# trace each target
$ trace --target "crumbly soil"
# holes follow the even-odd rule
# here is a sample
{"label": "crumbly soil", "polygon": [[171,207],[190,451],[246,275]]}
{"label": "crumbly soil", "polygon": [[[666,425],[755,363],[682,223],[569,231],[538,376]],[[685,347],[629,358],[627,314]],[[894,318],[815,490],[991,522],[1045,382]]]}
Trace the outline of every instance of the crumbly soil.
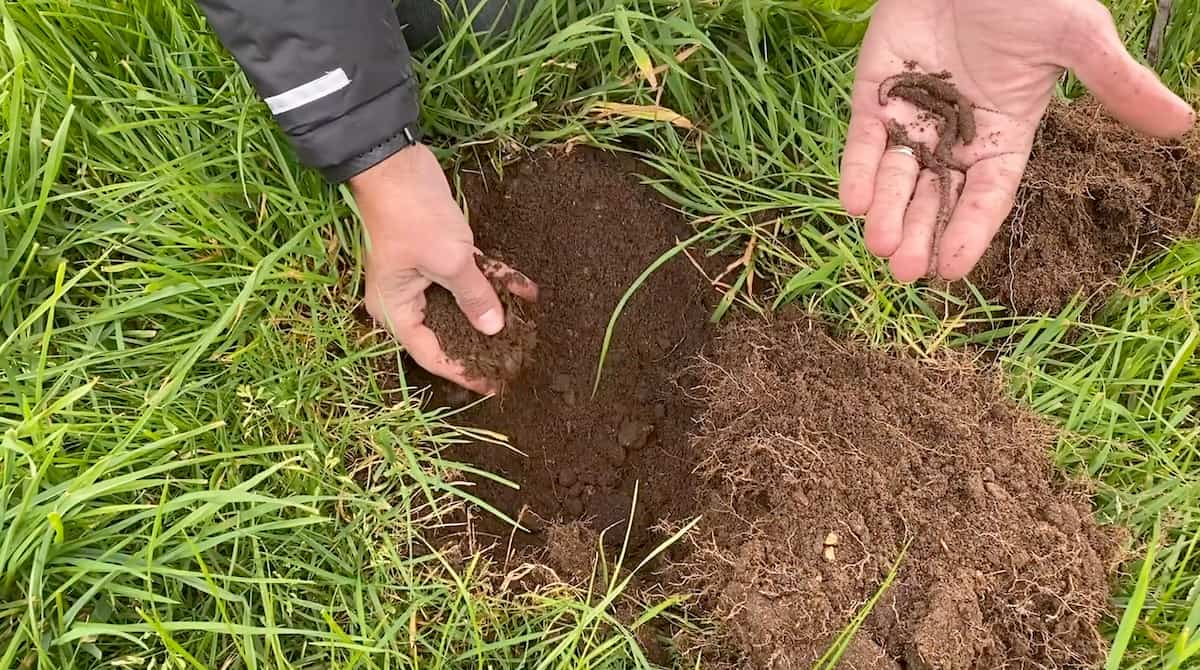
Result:
{"label": "crumbly soil", "polygon": [[[951,217],[952,172],[965,173],[968,167],[955,160],[952,153],[955,146],[972,144],[976,137],[975,105],[953,84],[949,71],[931,74],[915,71],[916,65],[908,61],[906,71],[884,79],[878,90],[879,105],[887,106],[892,99],[903,100],[921,112],[918,120],[909,126],[890,120],[887,127],[890,146],[905,146],[912,149],[921,168],[931,171],[936,177],[939,185],[939,207],[936,219],[935,247]],[[910,131],[930,121],[936,124],[938,143],[931,151],[925,144],[911,139]]]}
{"label": "crumbly soil", "polygon": [[1086,98],[1072,102],[1054,101],[1039,131],[1013,212],[969,278],[991,302],[1007,306],[1016,314],[1058,313],[1078,293],[1083,292],[1098,308],[1113,291],[1117,280],[1138,257],[1157,251],[1174,239],[1200,236],[1197,196],[1200,192],[1200,129],[1181,140],[1158,140],[1133,131],[1106,114],[1095,100]]}
{"label": "crumbly soil", "polygon": [[[505,329],[495,336],[486,336],[476,330],[458,307],[452,294],[435,284],[426,291],[425,324],[434,332],[447,356],[462,363],[466,377],[473,379],[489,379],[505,384],[514,382],[526,365],[532,363],[537,342],[536,308],[510,292],[503,278],[492,276],[491,281],[505,311]],[[477,256],[481,268],[495,261]]]}
{"label": "crumbly soil", "polygon": [[727,667],[808,669],[860,607],[878,590],[893,563],[905,551],[896,579],[866,619],[841,667],[871,669],[1091,668],[1102,659],[1106,647],[1096,627],[1108,611],[1109,578],[1119,557],[1117,532],[1096,526],[1085,488],[1056,477],[1049,459],[1055,431],[1035,416],[1005,399],[997,374],[979,370],[966,356],[949,354],[920,362],[832,339],[819,324],[788,313],[771,323],[749,319],[725,324],[693,370],[699,381],[693,395],[704,404],[694,439],[703,492],[704,525],[690,536],[691,554],[672,567],[674,576],[722,626],[722,636],[695,641],[709,662],[717,655]]}
{"label": "crumbly soil", "polygon": [[[491,171],[463,175],[461,188],[478,246],[528,275],[540,288],[535,316],[537,346],[519,379],[499,395],[452,417],[454,423],[508,435],[515,450],[485,443],[452,448],[446,455],[519,483],[520,491],[481,479],[470,490],[534,532],[522,533],[486,513],[472,517],[474,536],[495,542],[500,550],[545,545],[545,524],[582,519],[595,529],[607,529],[609,544],[621,543],[636,484],[641,483],[630,547],[634,554],[657,545],[662,537],[651,528],[660,520],[688,518],[694,508],[693,458],[686,437],[696,407],[676,389],[676,379],[707,337],[707,285],[685,256],[677,256],[656,271],[627,304],[616,327],[599,390],[592,398],[592,386],[606,325],[621,296],[647,266],[691,232],[681,217],[638,179],[644,170],[636,159],[578,147],[570,153],[540,153],[504,169],[503,178]],[[420,375],[417,382],[433,384],[433,404],[455,404],[462,399],[444,383]],[[486,357],[504,367],[513,342],[506,340],[485,346]],[[460,319],[453,331],[472,347],[479,346],[465,319]],[[451,299],[430,306],[430,313],[456,311]],[[430,323],[436,333],[445,322],[439,315]]]}

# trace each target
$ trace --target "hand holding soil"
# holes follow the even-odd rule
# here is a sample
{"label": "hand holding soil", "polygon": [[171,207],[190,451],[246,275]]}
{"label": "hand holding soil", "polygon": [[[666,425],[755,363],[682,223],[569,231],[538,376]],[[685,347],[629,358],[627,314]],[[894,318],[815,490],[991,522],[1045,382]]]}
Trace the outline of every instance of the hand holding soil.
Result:
{"label": "hand holding soil", "polygon": [[866,245],[871,252],[889,259],[893,275],[906,282],[931,274],[953,280],[963,278],[981,257],[1011,209],[1040,122],[1064,68],[1071,68],[1113,115],[1142,132],[1162,137],[1182,135],[1194,124],[1194,112],[1126,52],[1106,9],[1095,0],[1057,0],[1016,5],[998,0],[882,0],[877,6],[860,55],[852,100],[852,116],[842,168],[841,201],[850,215],[866,215]]}
{"label": "hand holding soil", "polygon": [[435,283],[449,291],[470,329],[487,336],[497,335],[506,327],[506,309],[496,291],[500,285],[510,294],[532,302],[537,299],[537,286],[519,273],[498,262],[478,263],[472,232],[453,196],[436,157],[424,145],[416,145],[399,152],[352,179],[350,183],[367,232],[366,275],[366,308],[375,320],[389,330],[423,369],[483,395],[496,391],[499,380],[493,379],[480,368],[449,357],[435,332],[426,325],[426,291]]}

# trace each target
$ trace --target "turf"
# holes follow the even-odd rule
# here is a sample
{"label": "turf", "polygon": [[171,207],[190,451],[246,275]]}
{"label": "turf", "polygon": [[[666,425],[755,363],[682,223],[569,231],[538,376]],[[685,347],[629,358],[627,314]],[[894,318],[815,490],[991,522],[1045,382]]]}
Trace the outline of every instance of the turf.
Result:
{"label": "turf", "polygon": [[[622,583],[601,572],[592,591],[559,587],[519,596],[485,563],[471,556],[434,554],[421,539],[451,509],[473,499],[437,447],[465,438],[448,417],[421,410],[418,396],[388,399],[369,374],[380,359],[397,359],[396,345],[362,332],[351,315],[360,293],[361,244],[348,194],[298,166],[269,115],[189,1],[1,3],[0,90],[0,254],[0,668],[160,668],[647,667],[636,630],[652,616],[674,616],[673,599],[620,607]],[[691,215],[714,247],[747,253],[721,308],[768,309],[794,301],[881,345],[926,352],[975,340],[1001,345],[1014,394],[1067,428],[1056,455],[1067,470],[1096,478],[1101,515],[1130,525],[1137,556],[1114,596],[1126,617],[1112,621],[1113,667],[1190,667],[1200,658],[1200,532],[1198,440],[1200,244],[1181,244],[1134,270],[1093,326],[1077,324],[1078,305],[1053,318],[1006,323],[995,308],[896,283],[862,249],[858,224],[842,216],[834,196],[854,49],[863,3],[592,1],[546,2],[512,34],[483,42],[460,30],[420,59],[425,120],[448,163],[476,154],[498,162],[533,145],[572,142],[639,148],[664,177],[655,185]],[[1198,101],[1196,4],[1181,1],[1160,69],[1170,84]],[[1113,12],[1134,47],[1145,42],[1151,3],[1120,0]],[[751,283],[779,287],[770,304],[749,290]],[[967,315],[943,321],[947,301]]]}

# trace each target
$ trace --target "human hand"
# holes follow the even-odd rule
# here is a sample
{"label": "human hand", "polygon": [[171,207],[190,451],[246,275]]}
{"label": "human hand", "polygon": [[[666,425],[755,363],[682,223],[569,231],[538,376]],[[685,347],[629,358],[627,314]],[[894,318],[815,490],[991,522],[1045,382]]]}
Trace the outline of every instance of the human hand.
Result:
{"label": "human hand", "polygon": [[[389,329],[418,365],[434,374],[481,394],[496,392],[499,380],[467,378],[462,364],[447,357],[435,333],[425,325],[425,292],[434,282],[449,290],[472,325],[487,336],[502,331],[505,321],[503,308],[487,275],[477,266],[473,234],[452,194],[437,159],[425,145],[415,145],[401,151],[350,180],[350,185],[367,231],[366,272],[366,308],[375,320]],[[488,263],[488,275],[501,279],[513,294],[534,302],[538,288],[501,263]]]}
{"label": "human hand", "polygon": [[[904,282],[932,274],[951,280],[961,279],[973,268],[1010,212],[1040,122],[1064,68],[1071,68],[1112,115],[1142,132],[1163,137],[1182,135],[1195,123],[1194,111],[1127,53],[1107,10],[1096,0],[1043,0],[1013,3],[1006,0],[882,0],[877,4],[860,54],[852,96],[852,115],[842,167],[840,196],[844,208],[854,216],[866,215],[865,244],[873,254],[889,258],[893,275]],[[881,105],[879,87],[887,78],[905,71],[907,63],[915,63],[919,72],[949,72],[960,92],[976,105],[976,141],[952,148],[952,159],[963,172],[950,171],[949,216],[939,224],[942,195],[937,176],[906,152],[889,150],[888,122],[917,127],[919,111],[897,100]],[[910,130],[910,137],[933,151],[939,137],[936,128]]]}

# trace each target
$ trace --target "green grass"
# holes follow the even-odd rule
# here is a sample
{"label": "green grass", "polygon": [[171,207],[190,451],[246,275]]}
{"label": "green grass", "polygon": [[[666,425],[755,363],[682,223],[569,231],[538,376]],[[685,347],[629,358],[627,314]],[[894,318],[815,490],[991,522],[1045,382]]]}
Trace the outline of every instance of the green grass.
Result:
{"label": "green grass", "polygon": [[[394,344],[364,335],[351,314],[360,291],[361,243],[346,193],[295,164],[269,116],[189,2],[24,0],[0,5],[0,146],[5,147],[0,189],[0,426],[0,668],[165,668],[646,667],[633,633],[674,601],[637,602],[638,616],[618,615],[623,582],[601,577],[590,591],[557,586],[518,595],[495,567],[473,557],[435,555],[421,539],[473,496],[438,448],[465,439],[446,416],[421,410],[419,397],[388,395],[371,369],[399,358]],[[546,3],[510,35],[483,44],[463,31],[420,59],[425,119],[450,163],[464,147],[481,145],[496,163],[528,146],[569,141],[638,147],[663,176],[654,185],[697,220],[713,247],[741,253],[753,241],[747,264],[730,282],[727,305],[763,309],[796,302],[879,344],[923,352],[967,341],[935,306],[948,299],[927,288],[897,285],[861,248],[857,224],[842,217],[834,196],[854,49],[829,44],[853,36],[862,5],[832,2],[568,2]],[[1092,326],[1075,323],[1078,307],[1055,318],[1004,324],[992,308],[960,303],[967,316],[997,326],[977,339],[1002,344],[1014,394],[1067,428],[1055,454],[1067,471],[1095,478],[1099,513],[1130,526],[1138,556],[1114,598],[1132,613],[1110,631],[1128,643],[1114,667],[1195,667],[1200,609],[1198,402],[1200,375],[1195,297],[1200,289],[1200,244],[1182,244],[1134,272]],[[1161,67],[1168,82],[1197,100],[1196,4],[1183,2]],[[689,119],[699,131],[644,119],[596,115],[599,101],[651,105],[658,95],[639,74],[647,63],[663,66],[661,103]],[[1128,0],[1115,13],[1132,44],[1144,39],[1151,3]],[[749,278],[778,287],[772,304],[749,304]]]}

